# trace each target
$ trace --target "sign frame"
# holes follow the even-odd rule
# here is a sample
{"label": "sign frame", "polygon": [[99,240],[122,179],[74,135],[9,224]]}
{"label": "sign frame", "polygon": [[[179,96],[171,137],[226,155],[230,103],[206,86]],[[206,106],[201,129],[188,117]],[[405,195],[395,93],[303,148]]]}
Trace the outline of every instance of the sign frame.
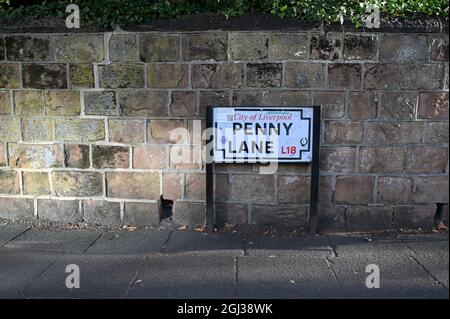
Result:
{"label": "sign frame", "polygon": [[[266,157],[263,155],[250,156],[246,155],[237,156],[235,150],[231,153],[226,151],[225,144],[219,145],[218,140],[214,141],[214,150],[213,159],[216,163],[228,164],[241,163],[247,163],[248,160],[257,163],[263,162],[266,163],[270,162],[285,163],[310,163],[312,160],[312,144],[310,139],[313,134],[312,130],[313,122],[313,107],[298,107],[292,106],[278,107],[272,106],[268,107],[260,106],[253,107],[241,106],[236,107],[213,107],[213,116],[214,118],[216,109],[223,109],[218,115],[221,115],[221,120],[213,118],[215,132],[222,132],[223,143],[225,143],[227,135],[221,128],[216,125],[219,123],[225,123],[234,122],[234,120],[224,119],[224,114],[227,117],[234,117],[236,112],[246,112],[250,111],[259,112],[269,112],[273,111],[286,112],[299,112],[300,121],[307,121],[307,132],[308,138],[302,143],[305,138],[300,139],[300,144],[296,145],[290,145],[284,150],[289,152],[289,148],[294,146],[296,156],[280,156],[280,152],[277,157]],[[278,129],[274,126],[271,126],[258,129],[268,129],[269,133]],[[292,126],[287,127],[282,118],[280,122],[288,132]],[[258,140],[258,131],[255,124],[255,134],[252,136]],[[257,124],[259,122],[268,122],[263,120],[248,119]],[[310,116],[304,117],[307,110]],[[279,123],[278,132],[280,132],[281,125]],[[220,153],[218,160],[214,159]],[[252,115],[256,119],[256,113]],[[227,113],[230,109],[233,111]],[[248,143],[251,141],[245,141]]]}
{"label": "sign frame", "polygon": [[[312,133],[312,156],[311,161],[307,162],[291,161],[283,161],[278,163],[288,164],[291,163],[311,165],[310,203],[309,222],[309,230],[310,234],[316,234],[318,223],[318,207],[319,185],[319,167],[320,145],[321,134],[320,130],[321,116],[321,106],[318,105],[306,106],[224,106],[209,105],[206,109],[206,129],[214,129],[214,120],[213,116],[215,108],[231,107],[236,108],[269,109],[310,108],[313,110]],[[214,151],[215,147],[213,146],[210,151],[210,154],[206,154],[207,158],[206,169],[206,225],[207,229],[215,229],[214,220],[215,211],[214,206],[215,201],[214,190]],[[215,143],[212,133],[208,138],[207,143]],[[226,164],[227,162],[222,162]]]}

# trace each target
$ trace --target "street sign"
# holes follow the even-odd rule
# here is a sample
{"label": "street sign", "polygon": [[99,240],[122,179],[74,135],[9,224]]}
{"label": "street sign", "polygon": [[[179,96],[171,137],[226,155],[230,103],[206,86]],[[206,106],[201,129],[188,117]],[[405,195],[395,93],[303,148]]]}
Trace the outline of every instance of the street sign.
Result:
{"label": "street sign", "polygon": [[211,230],[214,226],[215,207],[214,174],[214,163],[263,163],[268,162],[297,163],[302,162],[311,164],[311,172],[309,224],[309,232],[316,235],[318,218],[319,174],[320,122],[321,106],[296,107],[272,106],[242,106],[236,107],[208,106],[206,112],[206,127],[212,130],[212,134],[208,134],[207,144],[212,146],[207,156],[206,173],[206,227]]}
{"label": "street sign", "polygon": [[213,161],[217,163],[226,163],[285,162],[312,162],[313,129],[312,131],[314,112],[313,107],[213,107],[213,138],[214,144]]}

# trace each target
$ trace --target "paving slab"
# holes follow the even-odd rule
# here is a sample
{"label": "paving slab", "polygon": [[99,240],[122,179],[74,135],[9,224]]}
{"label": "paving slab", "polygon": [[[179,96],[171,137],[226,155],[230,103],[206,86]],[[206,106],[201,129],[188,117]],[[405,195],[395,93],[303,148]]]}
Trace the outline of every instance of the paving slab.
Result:
{"label": "paving slab", "polygon": [[[52,265],[24,291],[19,296],[26,298],[86,298],[124,298],[128,288],[139,268],[142,264],[145,257],[129,256],[75,255],[64,255]],[[71,264],[78,265],[80,272],[80,288],[74,288],[70,289],[66,287],[66,278],[70,273],[66,271],[66,267]]]}
{"label": "paving slab", "polygon": [[162,256],[149,256],[140,271],[129,291],[128,298],[147,298],[156,299],[160,298],[183,299],[188,299],[233,298],[235,293],[235,257],[227,256],[195,255],[166,255]]}
{"label": "paving slab", "polygon": [[246,255],[251,256],[299,256],[297,257],[308,256],[322,258],[327,257],[331,257],[333,252],[330,246],[329,246],[327,238],[323,236],[297,236],[289,238],[253,237],[246,238],[245,243]]}
{"label": "paving slab", "polygon": [[[347,244],[344,249],[338,247],[339,255],[335,258],[330,259],[330,264],[340,283],[344,290],[343,293],[347,298],[448,298],[448,290],[443,289],[413,258],[409,249],[400,247],[396,243],[390,245],[390,250],[383,246],[388,244],[372,244],[370,243],[366,245],[358,244],[355,245]],[[376,288],[368,289],[365,284],[368,273],[366,273],[366,267],[370,264],[374,264],[378,266],[380,271],[380,288]]]}
{"label": "paving slab", "polygon": [[238,298],[261,298],[266,299],[279,298],[284,299],[307,298],[337,298],[341,296],[339,286],[328,266],[325,259],[320,259],[307,256],[301,257],[239,257],[237,266],[238,270]]}
{"label": "paving slab", "polygon": [[442,240],[429,240],[423,239],[425,241],[408,241],[404,243],[414,252],[416,261],[426,269],[430,274],[433,277],[447,289],[449,288],[449,246],[448,241]]}
{"label": "paving slab", "polygon": [[22,225],[6,224],[4,225],[0,225],[0,247],[4,245],[30,228],[30,226]]}
{"label": "paving slab", "polygon": [[411,253],[407,246],[403,243],[401,239],[395,238],[388,238],[365,236],[358,236],[329,235],[328,237],[330,245],[331,245],[338,256],[343,256],[366,255],[385,251],[389,251],[406,256],[410,256]]}
{"label": "paving slab", "polygon": [[53,251],[75,253],[79,253],[85,250],[101,235],[100,231],[80,229],[44,229],[32,228],[13,240],[4,245],[5,248],[35,251]]}
{"label": "paving slab", "polygon": [[223,256],[225,255],[230,256],[241,256],[245,253],[242,248],[242,243],[241,236],[237,234],[227,233],[204,233],[180,230],[177,230],[172,233],[166,247],[161,252],[169,254],[178,253],[201,254],[215,254]]}
{"label": "paving slab", "polygon": [[421,242],[442,241],[447,241],[447,243],[449,239],[448,235],[448,231],[447,233],[442,233],[422,234],[401,234],[397,237],[404,242],[417,242],[417,241]]}
{"label": "paving slab", "polygon": [[86,252],[90,254],[101,254],[124,255],[136,255],[155,254],[160,252],[169,237],[170,231],[154,230],[140,230],[134,231],[120,230],[118,231],[113,231],[105,232]]}
{"label": "paving slab", "polygon": [[30,284],[34,280],[40,276],[44,271],[62,255],[61,253],[31,252],[25,252],[12,249],[2,248],[0,251],[0,298],[19,298],[18,294]]}

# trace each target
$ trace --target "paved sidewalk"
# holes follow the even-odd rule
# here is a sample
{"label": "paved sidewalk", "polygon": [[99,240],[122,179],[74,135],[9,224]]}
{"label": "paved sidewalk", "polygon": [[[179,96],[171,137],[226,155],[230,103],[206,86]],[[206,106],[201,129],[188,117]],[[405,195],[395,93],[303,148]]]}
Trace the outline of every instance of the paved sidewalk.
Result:
{"label": "paved sidewalk", "polygon": [[[205,234],[184,230],[139,230],[131,232],[126,230],[110,231],[79,229],[42,229],[21,225],[0,225],[0,298],[448,298],[449,255],[447,234],[425,234],[369,237],[365,236],[334,235],[310,237],[298,236],[290,238],[263,236],[237,232]],[[380,289],[368,289],[365,285],[367,264],[377,264],[380,269]],[[66,289],[66,267],[71,263],[80,267],[80,289]]]}

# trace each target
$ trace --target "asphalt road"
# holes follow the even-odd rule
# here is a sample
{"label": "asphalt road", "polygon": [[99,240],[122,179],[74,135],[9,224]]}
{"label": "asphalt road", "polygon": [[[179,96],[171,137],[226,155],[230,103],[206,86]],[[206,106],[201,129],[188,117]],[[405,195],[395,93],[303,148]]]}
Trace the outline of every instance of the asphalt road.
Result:
{"label": "asphalt road", "polygon": [[[448,234],[429,234],[386,236],[348,235],[277,237],[236,233],[203,234],[187,230],[159,230],[155,229],[130,231],[125,230],[107,231],[80,229],[41,229],[23,225],[0,225],[0,298],[228,298],[448,298],[449,259]],[[378,265],[380,288],[366,288],[366,267],[370,264]],[[66,266],[76,264],[80,272],[80,288],[66,288],[66,279],[71,273],[66,272]]]}

